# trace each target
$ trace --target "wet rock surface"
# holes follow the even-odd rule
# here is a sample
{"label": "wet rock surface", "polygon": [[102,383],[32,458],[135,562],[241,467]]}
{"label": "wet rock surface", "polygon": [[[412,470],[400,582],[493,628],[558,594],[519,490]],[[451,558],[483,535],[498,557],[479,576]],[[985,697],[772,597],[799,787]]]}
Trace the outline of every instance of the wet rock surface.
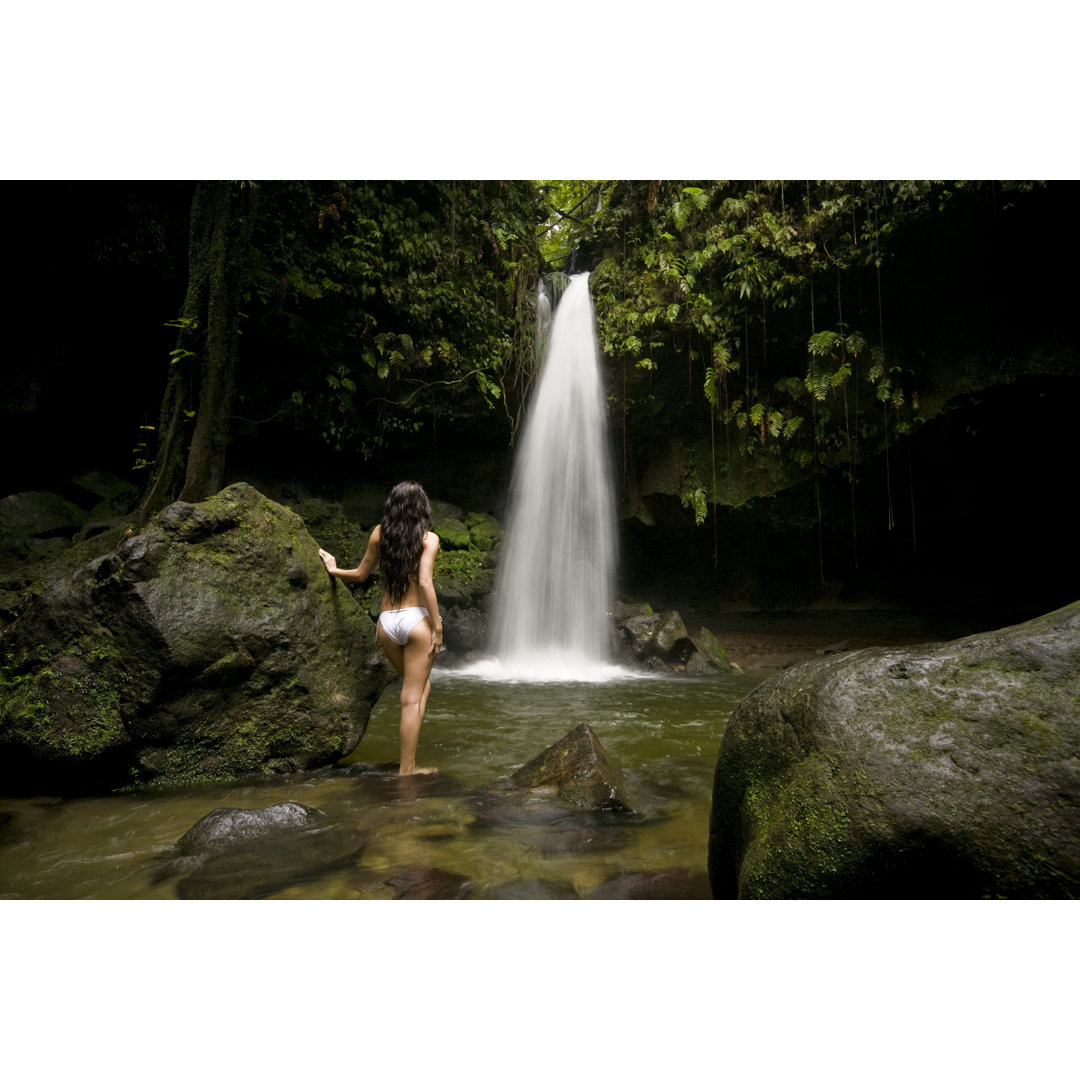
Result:
{"label": "wet rock surface", "polygon": [[588,723],[583,723],[526,763],[506,781],[505,790],[518,792],[543,790],[556,793],[564,803],[579,809],[634,812],[621,770],[608,755]]}
{"label": "wet rock surface", "polygon": [[933,646],[909,649],[871,648],[798,665],[762,683],[736,707],[723,737],[716,766],[710,828],[709,871],[717,897],[924,898],[1076,898],[1080,888],[1080,603],[1025,623]]}
{"label": "wet rock surface", "polygon": [[660,673],[677,672],[695,675],[713,675],[734,670],[721,644],[707,628],[702,627],[695,637],[690,634],[680,613],[674,610],[656,612],[647,604],[620,604],[616,605],[612,621],[612,645],[615,656],[621,662]]}
{"label": "wet rock surface", "polygon": [[291,801],[259,810],[224,808],[214,809],[181,837],[159,866],[158,879],[178,877],[176,889],[179,899],[255,899],[268,896],[292,885],[315,880],[358,862],[365,846],[355,832],[316,809]]}
{"label": "wet rock surface", "polygon": [[350,594],[324,572],[315,543],[299,517],[245,484],[236,484],[201,504],[173,503],[141,530],[123,538],[112,550],[56,581],[30,603],[5,635],[4,679],[12,689],[0,704],[0,780],[10,792],[26,786],[55,791],[101,790],[136,781],[178,783],[308,769],[341,758],[358,744],[374,701],[392,676],[375,641],[374,625]]}
{"label": "wet rock surface", "polygon": [[232,808],[217,808],[205,816],[177,841],[176,853],[183,856],[203,856],[257,844],[292,832],[320,827],[327,822],[327,815],[321,811],[295,802],[287,802],[259,810]]}

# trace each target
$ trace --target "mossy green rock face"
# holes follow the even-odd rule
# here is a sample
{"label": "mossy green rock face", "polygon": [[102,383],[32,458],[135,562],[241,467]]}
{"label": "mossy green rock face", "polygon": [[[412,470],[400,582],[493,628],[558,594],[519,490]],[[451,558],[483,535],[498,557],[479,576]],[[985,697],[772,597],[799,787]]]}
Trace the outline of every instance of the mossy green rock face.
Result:
{"label": "mossy green rock face", "polygon": [[735,670],[726,651],[712,632],[706,627],[701,627],[697,636],[693,640],[696,647],[719,672],[731,672]]}
{"label": "mossy green rock face", "polygon": [[433,520],[433,529],[440,538],[440,550],[464,550],[469,547],[470,539],[469,531],[462,521],[448,517],[441,517]]}
{"label": "mossy green rock face", "polygon": [[918,650],[869,649],[794,667],[760,684],[733,712],[718,753],[710,828],[709,871],[715,896],[724,898],[1077,898],[1080,886],[1080,602],[1019,626]]}
{"label": "mossy green rock face", "polygon": [[176,503],[163,510],[146,528],[38,596],[6,634],[0,689],[0,779],[6,786],[53,791],[97,789],[139,781],[178,783],[307,769],[349,754],[362,737],[372,705],[392,675],[378,650],[372,622],[345,588],[328,576],[300,517],[239,483],[200,504]]}
{"label": "mossy green rock face", "polygon": [[498,521],[492,516],[481,513],[473,513],[466,516],[465,523],[468,528],[470,544],[485,554],[492,552],[501,538],[501,527]]}

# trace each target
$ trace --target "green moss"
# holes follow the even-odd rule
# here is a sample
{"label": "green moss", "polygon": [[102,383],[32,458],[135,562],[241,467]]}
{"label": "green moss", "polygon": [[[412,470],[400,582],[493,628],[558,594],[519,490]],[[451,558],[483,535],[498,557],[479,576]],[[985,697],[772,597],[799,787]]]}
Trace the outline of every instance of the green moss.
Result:
{"label": "green moss", "polygon": [[492,551],[501,537],[501,527],[498,521],[489,515],[480,513],[472,513],[465,516],[465,523],[469,532],[469,544],[484,554]]}
{"label": "green moss", "polygon": [[722,671],[731,671],[733,667],[726,651],[712,632],[706,627],[702,627],[697,635],[693,640],[698,649],[706,656]]}
{"label": "green moss", "polygon": [[741,808],[744,827],[744,856],[740,872],[740,895],[750,898],[786,896],[828,897],[832,883],[843,879],[854,856],[851,816],[847,805],[851,795],[849,779],[821,754],[803,760],[786,773],[750,782],[744,791]]}
{"label": "green moss", "polygon": [[446,517],[440,517],[433,522],[433,528],[440,538],[440,551],[468,549],[470,543],[470,531],[464,523],[455,519]]}
{"label": "green moss", "polygon": [[454,551],[441,551],[435,563],[434,580],[437,589],[444,585],[466,586],[472,584],[483,567],[482,555],[474,551],[452,550]]}

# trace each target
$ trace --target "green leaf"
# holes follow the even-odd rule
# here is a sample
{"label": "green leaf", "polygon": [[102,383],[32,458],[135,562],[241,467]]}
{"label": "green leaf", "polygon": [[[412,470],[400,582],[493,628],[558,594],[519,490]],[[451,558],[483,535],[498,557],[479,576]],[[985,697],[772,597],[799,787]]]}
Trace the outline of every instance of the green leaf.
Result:
{"label": "green leaf", "polygon": [[839,335],[832,331],[821,331],[811,336],[808,342],[808,350],[811,356],[822,357],[830,355],[836,343],[839,339]]}

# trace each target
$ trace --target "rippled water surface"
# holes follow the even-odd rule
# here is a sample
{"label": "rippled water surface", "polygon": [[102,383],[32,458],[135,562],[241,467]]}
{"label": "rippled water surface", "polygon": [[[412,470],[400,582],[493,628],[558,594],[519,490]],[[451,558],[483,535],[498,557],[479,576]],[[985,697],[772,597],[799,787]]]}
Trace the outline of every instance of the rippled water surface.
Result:
{"label": "rippled water surface", "polygon": [[[373,711],[367,734],[357,750],[342,765],[310,774],[243,784],[65,800],[54,798],[0,800],[0,896],[7,899],[237,897],[376,899],[411,895],[474,898],[577,898],[655,895],[692,898],[707,895],[706,852],[712,773],[719,742],[730,710],[759,681],[749,675],[707,679],[627,677],[599,683],[515,683],[487,681],[474,675],[438,672],[420,741],[419,764],[438,766],[437,776],[404,778],[380,767],[397,758],[397,687],[392,687]],[[332,858],[268,874],[256,859],[204,880],[169,859],[172,844],[216,806],[261,809],[290,799],[327,813],[337,845]],[[588,722],[622,773],[638,814],[574,811],[552,795],[535,795],[510,807],[476,793],[513,771],[582,722]]]}

